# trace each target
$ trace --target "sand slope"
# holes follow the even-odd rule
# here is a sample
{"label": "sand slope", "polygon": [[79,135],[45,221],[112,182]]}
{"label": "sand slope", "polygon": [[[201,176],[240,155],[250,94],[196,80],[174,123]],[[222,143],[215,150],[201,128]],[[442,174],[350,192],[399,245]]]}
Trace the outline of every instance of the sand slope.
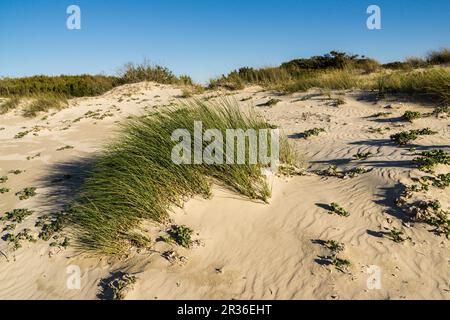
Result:
{"label": "sand slope", "polygon": [[[273,194],[270,204],[255,203],[226,190],[215,188],[212,200],[192,199],[182,208],[174,209],[172,217],[176,223],[190,225],[196,232],[197,246],[188,250],[157,242],[152,252],[131,252],[129,257],[120,261],[79,255],[72,247],[67,250],[49,247],[49,242],[26,243],[14,252],[3,240],[0,244],[0,278],[0,298],[68,299],[95,299],[98,292],[100,280],[115,271],[120,270],[135,274],[138,280],[127,299],[430,299],[450,299],[450,267],[449,240],[430,232],[431,227],[421,224],[405,224],[405,216],[392,203],[402,190],[402,184],[411,184],[411,178],[422,175],[413,165],[414,152],[405,147],[398,147],[389,142],[389,135],[400,130],[429,127],[440,134],[420,138],[413,143],[418,151],[434,148],[450,149],[450,129],[448,119],[432,117],[417,120],[412,125],[398,120],[405,110],[430,111],[427,107],[418,104],[394,102],[374,102],[370,94],[346,92],[344,105],[333,106],[326,95],[315,92],[275,97],[283,101],[272,107],[257,106],[275,95],[255,87],[231,94],[238,100],[249,97],[253,99],[240,103],[253,105],[268,120],[279,125],[291,138],[310,171],[325,169],[334,164],[341,170],[363,167],[373,170],[350,180],[312,174],[287,178],[271,177]],[[28,227],[35,232],[34,223],[38,216],[60,209],[70,197],[54,179],[70,171],[76,185],[78,176],[94,154],[118,133],[119,123],[146,110],[158,109],[175,102],[182,91],[170,86],[142,83],[118,88],[100,97],[70,100],[70,107],[55,114],[41,115],[34,119],[25,119],[13,112],[0,117],[0,177],[17,168],[26,171],[18,175],[8,174],[8,181],[0,186],[11,188],[10,192],[0,195],[0,213],[16,208],[29,208],[35,210],[34,214],[17,227],[16,232]],[[329,253],[319,242],[330,238],[346,244],[342,256],[350,260],[353,265],[344,273],[324,264],[321,258]],[[381,236],[380,232],[399,226],[413,239],[399,244]],[[78,265],[81,270],[81,289],[67,289],[68,265]],[[368,267],[379,266],[381,273],[381,288],[373,291],[367,287]],[[448,211],[450,204],[450,191],[432,189],[423,196],[429,199],[438,199]],[[334,201],[339,203],[352,214],[347,218],[327,214],[326,205]],[[13,193],[30,186],[38,187],[36,197],[21,201]],[[172,264],[157,253],[170,249],[186,258]],[[326,132],[307,140],[302,138],[301,133],[315,127],[323,127]],[[150,234],[156,235],[165,227],[146,222]],[[354,160],[353,154],[370,151],[373,155],[365,160]],[[21,139],[14,139],[15,134],[38,126],[38,128]],[[369,118],[373,114],[381,111],[393,113],[383,118]],[[369,127],[391,128],[383,133],[369,132]],[[75,148],[56,151],[67,144]],[[39,153],[38,158],[27,159]]]}

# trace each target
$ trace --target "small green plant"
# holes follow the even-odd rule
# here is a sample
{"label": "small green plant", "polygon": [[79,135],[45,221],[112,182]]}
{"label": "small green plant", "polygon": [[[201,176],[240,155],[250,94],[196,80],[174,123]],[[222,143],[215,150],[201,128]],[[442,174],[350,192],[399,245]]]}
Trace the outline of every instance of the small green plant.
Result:
{"label": "small green plant", "polygon": [[345,269],[349,267],[351,264],[349,260],[337,257],[333,257],[331,262],[335,267],[338,270],[342,272],[345,272]]}
{"label": "small green plant", "polygon": [[446,187],[450,186],[450,173],[446,173],[448,174],[439,174],[435,177],[432,177],[432,185],[436,187],[441,189],[445,189]]}
{"label": "small green plant", "polygon": [[392,228],[387,234],[387,237],[391,239],[393,241],[397,243],[399,243],[403,242],[407,240],[411,240],[411,238],[406,236],[404,236],[404,232],[403,231],[396,228]]}
{"label": "small green plant", "polygon": [[0,188],[0,194],[3,194],[8,192],[11,190],[8,188]]}
{"label": "small green plant", "polygon": [[11,224],[7,224],[3,229],[2,232],[9,231],[14,231],[17,225],[15,224],[17,223],[9,223]]}
{"label": "small green plant", "polygon": [[32,156],[27,156],[26,160],[27,159],[28,160],[32,160],[41,156],[41,153],[38,153]]}
{"label": "small green plant", "polygon": [[334,240],[328,240],[323,243],[323,246],[330,250],[330,255],[325,257],[325,259],[326,263],[334,266],[338,271],[345,272],[347,268],[351,265],[350,261],[346,259],[338,257],[339,253],[340,253],[345,249],[344,244],[338,242]]}
{"label": "small green plant", "polygon": [[371,171],[371,169],[367,169],[362,167],[358,167],[345,171],[338,170],[337,166],[333,165],[324,170],[320,170],[316,172],[317,174],[322,176],[337,177],[343,179],[349,178],[353,178],[361,174],[363,174]]}
{"label": "small green plant", "polygon": [[330,213],[332,214],[334,213],[340,216],[347,217],[351,214],[350,213],[338,204],[334,202],[333,201],[330,205]]}
{"label": "small green plant", "polygon": [[366,130],[370,133],[377,133],[381,134],[384,133],[385,130],[390,130],[390,128],[388,127],[384,128],[380,127],[374,128],[376,127],[370,127]]}
{"label": "small green plant", "polygon": [[321,132],[325,132],[325,129],[321,128],[314,128],[312,129],[306,130],[303,134],[305,139],[306,139],[312,136],[318,136]]}
{"label": "small green plant", "polygon": [[402,117],[405,120],[411,122],[413,122],[413,120],[418,119],[422,117],[422,114],[419,112],[413,111],[409,111],[409,110],[405,112]]}
{"label": "small green plant", "polygon": [[443,164],[450,165],[450,154],[441,149],[434,149],[436,150],[431,150],[422,152],[420,157],[414,159],[414,161],[418,166],[419,169],[426,172],[431,172],[435,166],[439,164]]}
{"label": "small green plant", "polygon": [[15,250],[20,249],[22,245],[21,242],[25,240],[31,242],[36,242],[36,240],[31,234],[31,230],[29,229],[25,229],[18,233],[18,234],[14,235],[10,233],[6,234],[2,239],[12,245],[14,251]]}
{"label": "small green plant", "polygon": [[184,225],[174,225],[168,232],[168,233],[173,240],[178,244],[186,248],[190,247],[192,240],[191,238],[193,231],[192,229]]}
{"label": "small green plant", "polygon": [[412,141],[417,139],[419,135],[432,135],[438,133],[434,131],[433,131],[429,128],[423,128],[425,129],[412,130],[408,131],[404,131],[394,134],[390,136],[391,140],[395,141],[398,145],[405,145]]}
{"label": "small green plant", "polygon": [[438,116],[442,114],[444,115],[447,114],[447,115],[450,114],[450,107],[448,106],[438,106],[434,109],[433,114],[437,116]]}
{"label": "small green plant", "polygon": [[[172,132],[179,128],[185,128],[193,134],[194,130],[194,121],[203,121],[203,129],[218,128],[225,135],[227,129],[238,128],[245,131],[251,128],[256,130],[273,127],[252,111],[243,113],[234,100],[228,100],[204,102],[196,99],[156,112],[150,112],[143,117],[135,117],[126,123],[122,137],[114,142],[98,155],[77,193],[68,213],[75,242],[85,250],[94,254],[113,255],[119,256],[129,254],[131,232],[137,229],[143,220],[152,220],[158,222],[166,222],[169,218],[169,209],[174,205],[180,205],[191,196],[199,195],[205,197],[210,197],[212,183],[218,182],[252,199],[268,201],[270,194],[270,188],[265,177],[261,172],[266,165],[255,165],[247,163],[240,165],[196,165],[177,165],[171,159],[171,153],[176,143],[171,138]],[[280,139],[280,163],[288,164],[295,159],[287,139]]]}
{"label": "small green plant", "polygon": [[128,235],[130,243],[133,247],[135,247],[139,249],[150,248],[152,243],[151,239],[144,235],[140,233],[136,232],[133,232]]}
{"label": "small green plant", "polygon": [[327,240],[324,244],[324,246],[333,252],[338,253],[344,250],[344,246],[343,244],[338,242],[334,240]]}
{"label": "small green plant", "polygon": [[13,222],[20,223],[27,217],[33,214],[33,211],[32,211],[28,209],[15,209],[9,212],[6,212],[5,216],[1,217],[0,220],[4,221],[8,221]]}
{"label": "small green plant", "polygon": [[55,150],[57,151],[61,151],[71,149],[75,148],[74,147],[69,145],[66,145],[66,146],[58,148],[58,149]]}
{"label": "small green plant", "polygon": [[0,104],[0,115],[4,114],[8,112],[13,109],[17,108],[19,106],[21,99],[17,97],[13,97],[7,100],[7,101]]}
{"label": "small green plant", "polygon": [[59,214],[53,215],[50,214],[39,217],[36,221],[35,226],[41,229],[38,236],[41,240],[47,241],[51,239],[54,235],[62,231],[65,225],[66,221],[66,216],[63,212]]}
{"label": "small green plant", "polygon": [[67,106],[67,102],[65,98],[61,96],[47,95],[42,95],[37,98],[30,104],[24,107],[21,114],[25,117],[34,117],[40,112],[47,111],[50,109],[55,109],[59,110]]}
{"label": "small green plant", "polygon": [[14,195],[19,196],[20,201],[21,200],[25,200],[36,195],[36,192],[35,192],[37,188],[35,187],[27,187],[22,190],[16,193],[16,194]]}
{"label": "small green plant", "polygon": [[0,183],[5,183],[8,179],[8,177],[6,176],[0,176]]}
{"label": "small green plant", "polygon": [[366,152],[364,153],[358,153],[354,155],[355,158],[359,160],[364,160],[368,158],[368,157],[372,155],[372,153],[370,152]]}
{"label": "small green plant", "polygon": [[14,137],[14,139],[20,139],[24,137],[30,133],[32,131],[30,130],[25,130],[27,131],[22,131],[17,133]]}

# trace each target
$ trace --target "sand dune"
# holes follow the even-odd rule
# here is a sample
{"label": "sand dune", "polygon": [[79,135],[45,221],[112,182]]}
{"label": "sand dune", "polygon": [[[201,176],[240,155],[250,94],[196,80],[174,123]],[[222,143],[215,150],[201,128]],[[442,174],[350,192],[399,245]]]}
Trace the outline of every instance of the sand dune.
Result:
{"label": "sand dune", "polygon": [[[429,106],[408,102],[374,102],[369,92],[344,92],[331,94],[345,99],[345,105],[334,106],[327,95],[315,91],[275,97],[281,102],[271,107],[258,106],[276,95],[256,86],[230,94],[238,101],[251,97],[241,105],[251,105],[269,121],[280,126],[291,139],[302,158],[308,174],[291,177],[271,177],[272,197],[269,204],[254,202],[219,187],[215,187],[212,199],[190,199],[183,208],[176,208],[171,216],[174,222],[192,227],[195,231],[196,245],[190,250],[157,241],[152,251],[132,251],[127,258],[120,260],[85,256],[70,246],[66,249],[49,246],[49,242],[25,243],[14,252],[4,240],[0,244],[0,299],[96,299],[100,281],[116,271],[124,271],[136,275],[137,281],[126,299],[450,299],[450,243],[445,237],[434,234],[429,225],[407,222],[404,213],[393,205],[405,185],[412,184],[412,178],[424,175],[413,166],[414,151],[392,144],[388,136],[398,131],[430,127],[439,134],[421,137],[413,143],[417,151],[439,148],[450,150],[450,126],[447,118],[427,117],[411,123],[400,121],[399,117],[407,110],[430,112]],[[0,195],[0,213],[19,208],[31,208],[35,212],[17,227],[16,232],[28,227],[36,234],[35,221],[39,215],[60,210],[70,197],[56,180],[66,173],[73,175],[73,183],[92,157],[120,132],[120,124],[129,117],[177,103],[182,91],[172,86],[147,83],[119,87],[99,97],[70,100],[69,107],[54,114],[43,114],[34,119],[26,119],[12,112],[0,118],[0,176],[7,175],[9,179],[0,186],[11,188],[9,192]],[[335,240],[345,244],[342,255],[352,263],[345,273],[325,263],[324,258],[328,253],[320,241]],[[314,173],[334,165],[343,171],[362,166],[370,171],[352,178],[327,177]],[[432,188],[422,195],[427,200],[439,199],[444,209],[450,210],[450,192]],[[78,265],[81,271],[81,289],[68,289],[67,284],[69,265]],[[399,244],[381,235],[394,227],[402,229],[412,239]],[[371,266],[379,267],[382,287],[374,290],[367,286]],[[327,205],[335,201],[351,212],[349,217],[328,214]],[[37,187],[35,197],[20,201],[15,193],[27,187]],[[146,221],[145,226],[154,239],[166,227]],[[158,253],[171,249],[183,258],[171,263]],[[325,128],[325,132],[306,140],[300,134],[315,127]],[[371,156],[364,160],[355,159],[354,154],[370,152]],[[384,117],[370,117],[379,111],[392,113]],[[25,171],[17,176],[7,172],[17,169]],[[16,134],[29,131],[23,138],[13,139]],[[203,97],[215,96],[221,93],[205,93]],[[384,128],[380,134],[371,128]]]}

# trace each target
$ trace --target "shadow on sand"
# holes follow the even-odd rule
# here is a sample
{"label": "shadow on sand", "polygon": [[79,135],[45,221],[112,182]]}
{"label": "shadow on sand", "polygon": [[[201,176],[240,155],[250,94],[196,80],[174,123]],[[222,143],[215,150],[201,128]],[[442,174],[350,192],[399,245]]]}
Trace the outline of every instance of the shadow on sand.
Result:
{"label": "shadow on sand", "polygon": [[48,174],[43,176],[38,180],[39,184],[47,190],[41,200],[41,205],[51,208],[52,211],[64,211],[77,196],[83,183],[91,171],[96,158],[90,157],[80,158],[74,160],[50,165],[47,170]]}

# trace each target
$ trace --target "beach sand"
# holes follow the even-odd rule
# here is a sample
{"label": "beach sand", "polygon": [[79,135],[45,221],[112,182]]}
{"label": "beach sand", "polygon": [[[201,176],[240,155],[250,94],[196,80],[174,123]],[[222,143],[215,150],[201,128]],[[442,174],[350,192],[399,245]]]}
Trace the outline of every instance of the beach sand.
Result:
{"label": "beach sand", "polygon": [[[113,272],[124,271],[136,276],[136,282],[126,299],[450,299],[450,242],[443,236],[437,236],[429,225],[407,222],[407,214],[395,207],[394,202],[405,186],[413,183],[413,178],[425,175],[413,165],[414,151],[392,144],[388,136],[397,131],[430,127],[439,134],[421,137],[412,143],[417,151],[439,148],[450,150],[450,128],[448,118],[428,117],[409,123],[398,119],[407,110],[430,112],[431,108],[424,104],[399,101],[375,101],[372,93],[356,92],[333,92],[331,96],[344,98],[346,104],[334,106],[327,95],[316,91],[279,96],[256,86],[227,94],[244,105],[253,107],[270,122],[279,125],[297,149],[308,174],[290,177],[269,177],[273,194],[268,204],[253,201],[216,186],[211,199],[195,198],[188,201],[183,208],[175,208],[171,214],[174,223],[187,225],[195,230],[195,246],[189,250],[157,241],[152,251],[133,251],[124,259],[90,257],[70,246],[66,249],[49,246],[49,241],[23,242],[21,248],[15,251],[4,241],[0,241],[0,299],[96,299],[100,289],[99,282]],[[30,228],[36,237],[35,221],[38,216],[61,210],[73,195],[60,186],[57,178],[67,173],[74,177],[68,181],[76,186],[78,177],[88,167],[92,157],[120,132],[120,125],[130,116],[153,110],[161,110],[181,99],[181,90],[173,86],[150,83],[140,83],[119,87],[99,97],[71,99],[67,108],[55,113],[42,114],[33,119],[26,119],[14,111],[0,117],[0,176],[7,175],[9,179],[0,186],[10,188],[10,192],[0,194],[0,214],[18,208],[29,208],[35,212],[18,226],[15,231]],[[323,262],[329,252],[319,241],[334,240],[344,243],[345,248],[341,255],[352,263],[344,273]],[[348,179],[320,176],[312,171],[325,169],[334,164],[342,171],[362,166],[372,171]],[[439,199],[444,209],[450,210],[450,192],[446,189],[431,188],[416,196],[429,200]],[[381,234],[395,227],[401,229],[412,239],[398,244]],[[80,289],[68,287],[70,266],[79,266],[81,273]],[[326,206],[335,201],[351,212],[349,218],[329,214]],[[37,196],[21,201],[14,194],[26,187],[37,187]],[[144,225],[153,239],[167,227],[147,221]],[[325,133],[305,140],[300,133],[315,127],[325,128]],[[183,258],[170,262],[159,253],[166,250],[173,250]],[[379,288],[368,285],[374,270],[379,270]],[[279,103],[271,107],[258,106],[271,98],[281,99]],[[352,157],[358,153],[372,152],[371,156],[363,161]],[[378,112],[392,112],[389,116],[377,118],[369,117]],[[15,134],[35,128],[21,139],[14,139]],[[381,133],[370,131],[369,127],[390,129]],[[25,171],[16,175],[7,172],[18,169]],[[208,92],[198,98],[221,94]],[[68,145],[74,149],[56,150]],[[448,168],[441,167],[442,172],[449,172]]]}

